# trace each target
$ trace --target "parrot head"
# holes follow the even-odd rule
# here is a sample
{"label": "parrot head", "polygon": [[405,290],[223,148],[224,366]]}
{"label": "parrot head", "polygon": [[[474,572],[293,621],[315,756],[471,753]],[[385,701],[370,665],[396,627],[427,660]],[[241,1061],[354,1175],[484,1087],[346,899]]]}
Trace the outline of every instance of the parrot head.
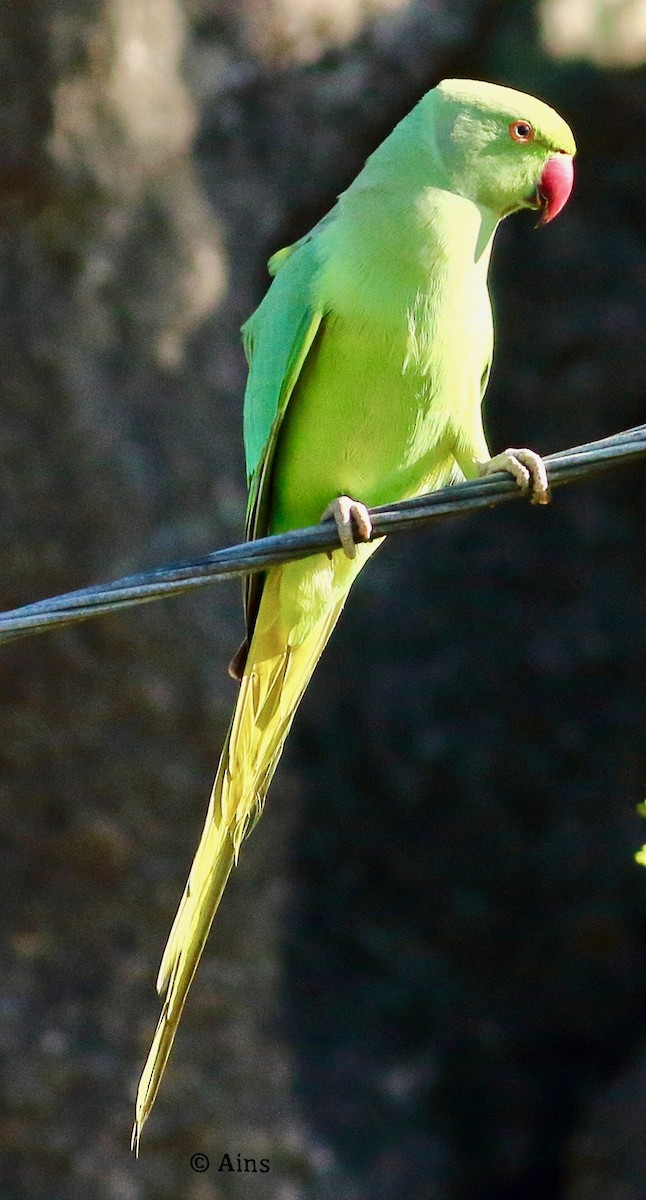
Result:
{"label": "parrot head", "polygon": [[502,86],[468,80],[444,80],[424,98],[431,107],[431,123],[434,154],[440,158],[452,190],[487,208],[500,218],[520,209],[527,208],[541,211],[538,225],[547,224],[560,212],[569,198],[574,178],[573,160],[576,150],[573,134],[565,121],[551,108],[534,97]]}

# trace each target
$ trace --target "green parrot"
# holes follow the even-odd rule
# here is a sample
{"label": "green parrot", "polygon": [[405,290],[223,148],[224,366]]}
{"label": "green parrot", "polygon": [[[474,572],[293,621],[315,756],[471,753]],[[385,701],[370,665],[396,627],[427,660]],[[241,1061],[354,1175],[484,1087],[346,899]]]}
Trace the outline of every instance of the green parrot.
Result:
{"label": "green parrot", "polygon": [[368,507],[411,497],[461,479],[506,469],[538,504],[550,499],[542,459],[528,449],[511,449],[491,459],[483,429],[480,407],[492,360],[493,326],[487,279],[493,237],[501,218],[521,208],[540,210],[539,225],[549,222],[566,203],[573,184],[574,138],[566,122],[539,99],[504,87],[470,80],[446,80],[426,94],[377,149],[330,213],[307,235],[269,260],[273,283],[242,331],[249,370],[244,406],[244,434],[249,493],[246,536],[253,539],[334,518],[339,532],[340,550],[280,565],[248,578],[245,600],[247,637],[230,666],[241,685],[208,808],[204,829],[163,957],[157,983],[164,1005],[138,1089],[133,1139],[136,1148],[155,1099],[194,974],[241,843],[257,820],[301,697],[339,617],[355,577],[380,543],[372,537]]}

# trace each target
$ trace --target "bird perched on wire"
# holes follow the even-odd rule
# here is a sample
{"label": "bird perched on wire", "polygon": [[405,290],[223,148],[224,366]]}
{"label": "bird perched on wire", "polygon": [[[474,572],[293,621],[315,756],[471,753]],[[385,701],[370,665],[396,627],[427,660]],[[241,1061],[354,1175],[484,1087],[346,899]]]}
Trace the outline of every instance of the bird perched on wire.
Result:
{"label": "bird perched on wire", "polygon": [[228,878],[243,841],[257,819],[299,703],[357,575],[380,542],[372,539],[368,507],[411,497],[461,478],[508,470],[539,505],[550,498],[542,459],[528,449],[512,449],[490,458],[480,408],[493,356],[493,326],[487,279],[493,236],[501,219],[522,208],[539,211],[539,226],[552,220],[566,203],[573,184],[574,138],[566,122],[542,101],[509,88],[468,80],[445,80],[427,94],[376,150],[333,209],[310,233],[269,260],[273,284],[243,330],[249,373],[244,406],[244,434],[249,491],[246,533],[250,539],[333,518],[339,531],[340,550],[276,566],[248,578],[245,600],[247,637],[229,668],[241,683],[198,848],[161,963],[157,987],[164,998],[162,1012],[138,1089],[133,1141],[136,1147],[158,1090],[188,992]]}

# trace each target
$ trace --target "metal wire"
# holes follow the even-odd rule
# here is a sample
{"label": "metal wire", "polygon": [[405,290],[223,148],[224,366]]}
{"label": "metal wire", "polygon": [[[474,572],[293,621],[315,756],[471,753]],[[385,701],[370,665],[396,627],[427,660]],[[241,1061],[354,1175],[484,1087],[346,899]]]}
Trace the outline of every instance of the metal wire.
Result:
{"label": "metal wire", "polygon": [[[339,548],[339,538],[333,522],[326,523],[265,538],[216,551],[205,556],[125,577],[110,583],[85,588],[0,613],[0,643],[6,643],[29,635],[206,586],[225,579],[240,577],[288,561]],[[524,499],[524,495],[510,476],[504,472],[438,490],[413,499],[371,509],[374,539],[450,517]],[[550,487],[554,489],[646,455],[646,424],[609,437],[548,456],[545,460]]]}

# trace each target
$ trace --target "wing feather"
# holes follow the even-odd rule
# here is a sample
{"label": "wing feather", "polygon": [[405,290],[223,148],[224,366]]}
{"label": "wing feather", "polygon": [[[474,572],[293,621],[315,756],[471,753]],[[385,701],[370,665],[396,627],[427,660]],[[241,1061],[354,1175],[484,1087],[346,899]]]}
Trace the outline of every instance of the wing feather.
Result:
{"label": "wing feather", "polygon": [[[316,240],[313,231],[298,242],[273,256],[269,265],[275,278],[263,301],[243,328],[243,341],[249,369],[244,405],[244,438],[248,485],[249,489],[245,533],[247,540],[266,535],[269,521],[268,511],[273,463],[282,421],[304,363],[321,328],[324,313],[314,301],[312,284],[317,270]],[[245,608],[249,640],[253,630],[263,585],[263,575],[255,574],[247,579],[245,586]]]}

